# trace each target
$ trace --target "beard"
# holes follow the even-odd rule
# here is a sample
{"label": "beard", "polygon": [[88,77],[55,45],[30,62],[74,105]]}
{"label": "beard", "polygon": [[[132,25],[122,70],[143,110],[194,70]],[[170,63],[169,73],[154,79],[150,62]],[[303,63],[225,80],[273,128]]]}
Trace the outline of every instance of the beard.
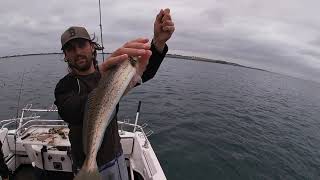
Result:
{"label": "beard", "polygon": [[85,71],[89,70],[92,64],[92,57],[88,57],[83,55],[78,55],[75,60],[71,63],[72,62],[69,62],[69,66],[72,68],[76,68],[75,69],[82,72]]}

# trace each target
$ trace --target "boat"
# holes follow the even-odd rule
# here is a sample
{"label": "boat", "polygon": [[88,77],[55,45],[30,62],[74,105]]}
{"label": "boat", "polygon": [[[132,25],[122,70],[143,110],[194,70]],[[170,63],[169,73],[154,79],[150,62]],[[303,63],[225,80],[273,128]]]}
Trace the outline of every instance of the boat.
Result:
{"label": "boat", "polygon": [[[3,145],[2,149],[4,154],[5,161],[9,169],[13,175],[14,179],[31,179],[40,175],[49,179],[72,179],[73,173],[70,142],[68,137],[69,129],[67,123],[62,120],[56,119],[42,118],[37,114],[57,113],[57,108],[53,106],[43,109],[32,108],[32,104],[27,104],[21,111],[20,117],[1,121],[0,138]],[[137,122],[139,115],[138,112],[134,123],[129,123],[129,120],[118,121],[122,147],[127,167],[130,180],[165,180],[166,177],[154,151],[147,137],[152,134],[152,130],[146,133],[144,131],[146,124],[140,126]]]}

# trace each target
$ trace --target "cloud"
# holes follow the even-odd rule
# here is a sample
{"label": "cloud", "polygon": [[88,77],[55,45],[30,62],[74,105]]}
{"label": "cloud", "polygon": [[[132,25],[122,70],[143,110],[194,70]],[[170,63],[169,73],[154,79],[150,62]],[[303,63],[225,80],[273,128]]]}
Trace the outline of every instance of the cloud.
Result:
{"label": "cloud", "polygon": [[[168,43],[170,48],[170,53],[178,53],[202,56],[217,59],[221,59],[278,72],[302,78],[315,80],[319,77],[320,61],[320,28],[318,12],[320,1],[311,0],[307,3],[299,0],[267,1],[245,0],[213,0],[149,1],[145,0],[135,1],[102,1],[102,11],[104,43],[108,51],[114,50],[130,39],[142,36],[152,38],[153,30],[153,21],[161,8],[170,7],[176,29],[175,33]],[[51,52],[60,52],[60,34],[69,26],[74,25],[85,26],[92,35],[100,36],[99,27],[99,21],[98,2],[85,0],[53,1],[32,0],[20,2],[6,0],[0,7],[0,56],[28,53]]]}

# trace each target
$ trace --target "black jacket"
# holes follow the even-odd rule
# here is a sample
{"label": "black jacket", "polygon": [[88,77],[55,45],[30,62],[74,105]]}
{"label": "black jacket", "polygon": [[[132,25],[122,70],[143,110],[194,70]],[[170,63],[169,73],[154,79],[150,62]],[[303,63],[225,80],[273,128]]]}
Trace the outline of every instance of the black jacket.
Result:
{"label": "black jacket", "polygon": [[5,162],[4,155],[2,151],[2,144],[0,141],[0,176],[3,178],[8,178],[9,174],[9,170]]}
{"label": "black jacket", "polygon": [[[58,108],[58,112],[61,118],[69,124],[70,131],[69,136],[71,144],[71,150],[74,166],[78,168],[82,166],[85,156],[83,152],[82,131],[82,127],[85,105],[89,93],[95,88],[96,88],[101,77],[100,73],[97,71],[93,73],[85,76],[69,74],[60,80],[56,86],[55,91],[55,104]],[[115,117],[110,123],[106,130],[104,138],[97,155],[97,162],[99,167],[114,159],[116,155],[122,152],[120,141],[120,137],[118,133],[117,115]],[[145,82],[154,77],[168,50],[167,45],[164,49],[163,53],[161,55],[155,48],[153,44],[151,47],[152,54],[146,69],[142,76],[142,81]],[[116,112],[117,113],[120,105],[117,105]]]}

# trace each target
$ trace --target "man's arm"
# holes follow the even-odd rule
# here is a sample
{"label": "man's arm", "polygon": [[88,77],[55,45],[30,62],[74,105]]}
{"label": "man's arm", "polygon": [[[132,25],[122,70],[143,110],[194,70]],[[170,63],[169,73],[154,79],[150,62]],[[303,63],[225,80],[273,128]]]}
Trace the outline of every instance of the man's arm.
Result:
{"label": "man's arm", "polygon": [[143,82],[145,82],[153,78],[160,66],[168,50],[168,48],[166,42],[170,39],[172,35],[175,30],[175,27],[170,14],[170,9],[166,8],[168,9],[163,10],[161,9],[159,13],[158,13],[154,22],[154,36],[152,41],[150,50],[153,51],[146,69],[143,74],[142,77]]}
{"label": "man's arm", "polygon": [[153,78],[158,70],[168,50],[168,46],[166,44],[162,52],[160,53],[155,46],[153,42],[152,41],[150,50],[152,51],[152,54],[149,60],[147,67],[142,76],[142,81],[145,82]]}
{"label": "man's arm", "polygon": [[72,87],[73,82],[71,81],[72,79],[68,78],[70,79],[64,79],[60,80],[55,89],[55,104],[58,108],[58,110],[59,114],[62,119],[70,124],[82,124],[83,115],[86,101],[87,101],[87,95],[79,95],[75,93]]}

